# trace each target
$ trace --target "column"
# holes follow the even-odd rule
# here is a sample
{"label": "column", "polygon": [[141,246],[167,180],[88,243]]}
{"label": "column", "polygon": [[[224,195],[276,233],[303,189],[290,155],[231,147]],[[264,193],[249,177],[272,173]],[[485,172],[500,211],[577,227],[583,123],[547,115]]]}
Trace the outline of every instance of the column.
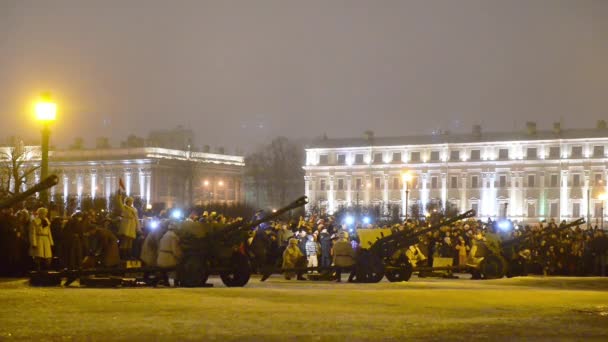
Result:
{"label": "column", "polygon": [[82,173],[84,171],[80,170],[78,171],[77,180],[77,199],[78,205],[80,208],[81,204],[83,192],[84,182],[83,177],[84,179],[84,177]]}
{"label": "column", "polygon": [[125,180],[125,191],[127,196],[130,196],[131,194],[131,171],[130,169],[126,169],[124,174]]}
{"label": "column", "polygon": [[420,174],[421,185],[421,190],[419,191],[420,195],[420,201],[422,208],[420,208],[423,214],[425,215],[429,212],[427,212],[427,207],[429,199],[429,191],[427,188],[428,173],[424,172]]}
{"label": "column", "polygon": [[478,214],[479,217],[484,217],[488,215],[488,203],[487,184],[486,185],[487,179],[487,173],[483,172],[480,175],[481,186],[480,193],[480,204],[478,207],[480,211]]}
{"label": "column", "polygon": [[539,216],[544,218],[546,216],[547,210],[546,190],[545,189],[545,173],[544,171],[539,173],[539,183],[540,187],[539,194],[539,201],[538,210]]}
{"label": "column", "polygon": [[569,216],[569,208],[568,187],[568,174],[569,174],[568,170],[561,170],[560,203],[560,220],[562,220]]}
{"label": "column", "polygon": [[515,207],[516,208],[518,204],[518,203],[516,195],[516,173],[514,172],[510,172],[509,175],[509,205],[507,209],[506,216],[510,217],[515,216],[517,215]]}
{"label": "column", "polygon": [[146,187],[145,200],[146,204],[150,203],[152,202],[151,193],[151,170],[149,169],[147,169],[145,173],[145,181]]}
{"label": "column", "polygon": [[409,217],[409,208],[406,207],[409,206],[409,201],[408,194],[406,194],[406,191],[408,191],[408,183],[402,180],[401,183],[402,183],[401,196],[401,213],[404,217],[407,211]]}
{"label": "column", "polygon": [[590,195],[590,178],[589,171],[584,171],[584,185],[582,191],[582,198],[583,200],[581,206],[581,215],[584,216],[586,220],[590,221],[590,201],[591,199],[589,195]]}
{"label": "column", "polygon": [[145,202],[145,175],[143,169],[139,168],[141,169],[138,169],[139,187],[139,194]]}
{"label": "column", "polygon": [[335,209],[335,202],[334,181],[334,177],[335,176],[331,175],[328,178],[328,188],[327,192],[328,208],[328,214],[332,215],[334,213]]}
{"label": "column", "polygon": [[489,189],[489,208],[488,215],[492,217],[496,217],[497,215],[496,209],[497,207],[497,194],[495,186],[496,178],[495,180],[496,176],[495,172],[492,172],[488,174]]}
{"label": "column", "polygon": [[310,190],[311,181],[311,177],[307,175],[305,177],[304,175],[305,185],[305,196],[309,199],[309,203],[305,205],[305,211],[308,212],[312,201]]}
{"label": "column", "polygon": [[388,186],[389,184],[389,178],[387,173],[384,173],[382,178],[384,187],[383,188],[383,205],[384,203],[383,209],[383,213],[384,215],[388,215],[389,194]]}
{"label": "column", "polygon": [[446,203],[447,205],[447,177],[446,173],[441,173],[441,197],[442,207],[443,207],[445,211],[447,208]]}
{"label": "column", "polygon": [[461,174],[460,195],[460,200],[461,212],[465,212],[469,210],[467,194],[467,185],[468,187],[467,180],[467,176],[466,172]]}
{"label": "column", "polygon": [[371,192],[373,184],[372,183],[371,177],[368,173],[368,175],[366,175],[365,174],[363,188],[364,186],[364,196],[363,205],[370,205],[371,203]]}
{"label": "column", "polygon": [[96,170],[91,170],[90,177],[90,190],[91,198],[94,200],[96,196],[97,184],[96,180],[97,180]]}
{"label": "column", "polygon": [[347,188],[346,193],[346,197],[347,207],[353,206],[352,205],[352,175],[350,174],[346,176],[346,186]]}

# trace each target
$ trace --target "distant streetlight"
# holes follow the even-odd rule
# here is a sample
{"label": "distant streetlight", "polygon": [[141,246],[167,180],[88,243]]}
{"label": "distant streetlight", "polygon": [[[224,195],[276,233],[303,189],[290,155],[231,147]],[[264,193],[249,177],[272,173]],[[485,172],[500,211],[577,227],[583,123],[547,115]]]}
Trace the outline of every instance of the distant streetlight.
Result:
{"label": "distant streetlight", "polygon": [[[57,107],[55,103],[51,101],[49,94],[43,94],[35,105],[35,112],[37,120],[42,123],[41,140],[41,179],[45,179],[48,175],[48,158],[49,150],[50,130],[49,125],[56,120],[56,115]],[[44,205],[48,205],[48,190],[40,191],[40,199]]]}
{"label": "distant streetlight", "polygon": [[219,186],[223,186],[224,184],[224,183],[221,179],[218,183]]}
{"label": "distant streetlight", "polygon": [[204,180],[203,185],[206,187],[210,186],[209,185],[209,181],[208,180]]}
{"label": "distant streetlight", "polygon": [[408,217],[408,212],[409,192],[409,183],[412,179],[411,175],[407,172],[403,172],[401,176],[402,176],[402,180],[405,188],[405,208],[404,212],[405,218],[406,220]]}

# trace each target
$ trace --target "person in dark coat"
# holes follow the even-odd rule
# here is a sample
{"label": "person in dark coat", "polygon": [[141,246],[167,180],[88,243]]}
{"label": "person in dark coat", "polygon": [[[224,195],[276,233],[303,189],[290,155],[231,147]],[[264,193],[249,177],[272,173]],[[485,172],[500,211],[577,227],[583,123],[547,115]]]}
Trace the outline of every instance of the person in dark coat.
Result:
{"label": "person in dark coat", "polygon": [[62,235],[62,260],[64,267],[71,269],[75,269],[79,268],[85,256],[86,241],[85,238],[85,231],[87,231],[87,225],[84,221],[82,212],[72,216],[67,222]]}
{"label": "person in dark coat", "polygon": [[110,230],[105,227],[97,227],[88,232],[89,237],[93,242],[94,249],[91,251],[91,255],[88,256],[83,263],[83,268],[99,267],[108,268],[115,267],[120,264],[120,256],[118,244],[118,238]]}
{"label": "person in dark coat", "polygon": [[322,268],[331,266],[332,260],[331,252],[332,244],[331,236],[326,229],[322,229],[319,236],[319,240],[321,247],[321,261],[320,265]]}

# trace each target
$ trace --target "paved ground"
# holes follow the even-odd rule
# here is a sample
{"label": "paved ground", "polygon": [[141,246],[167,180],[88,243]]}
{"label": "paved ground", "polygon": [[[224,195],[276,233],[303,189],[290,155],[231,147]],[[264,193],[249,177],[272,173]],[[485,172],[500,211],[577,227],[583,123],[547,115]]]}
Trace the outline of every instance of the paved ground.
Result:
{"label": "paved ground", "polygon": [[93,289],[77,288],[30,288],[25,280],[0,280],[0,340],[88,340],[99,341],[122,340],[345,340],[534,340],[608,340],[608,278],[538,278],[532,277],[487,281],[427,279],[414,278],[406,283],[357,284],[298,281],[287,281],[274,277],[263,283],[253,278],[246,288],[224,288],[216,278],[214,288],[187,289],[158,288]]}

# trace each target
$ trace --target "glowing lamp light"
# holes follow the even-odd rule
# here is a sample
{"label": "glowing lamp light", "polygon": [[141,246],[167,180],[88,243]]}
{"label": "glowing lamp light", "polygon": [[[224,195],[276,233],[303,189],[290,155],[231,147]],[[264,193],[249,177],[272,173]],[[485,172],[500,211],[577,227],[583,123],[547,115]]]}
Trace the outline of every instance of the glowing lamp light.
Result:
{"label": "glowing lamp light", "polygon": [[204,180],[203,184],[205,187],[209,186],[209,181],[208,180]]}
{"label": "glowing lamp light", "polygon": [[221,179],[218,183],[219,186],[223,186],[224,184],[224,183]]}
{"label": "glowing lamp light", "polygon": [[371,222],[371,218],[369,216],[365,216],[364,218],[363,216],[362,222],[365,224],[370,224]]}
{"label": "glowing lamp light", "polygon": [[511,230],[511,223],[507,220],[502,220],[498,222],[498,228],[503,231],[506,231]]}
{"label": "glowing lamp light", "polygon": [[50,122],[56,120],[56,112],[57,108],[56,104],[51,102],[47,100],[43,100],[36,103],[35,106],[36,119],[43,122]]}
{"label": "glowing lamp light", "polygon": [[276,213],[277,211],[277,209],[272,209],[272,213]]}
{"label": "glowing lamp light", "polygon": [[171,215],[174,219],[178,219],[182,218],[182,214],[181,210],[177,209],[173,210],[173,211]]}
{"label": "glowing lamp light", "polygon": [[155,220],[151,221],[149,226],[150,228],[150,229],[154,230],[158,228],[159,226],[159,222]]}
{"label": "glowing lamp light", "polygon": [[604,193],[603,193],[599,195],[598,198],[598,199],[602,201],[606,201],[608,198],[608,194]]}
{"label": "glowing lamp light", "polygon": [[411,181],[412,177],[409,173],[405,172],[403,173],[402,174],[402,179],[404,183],[409,183]]}
{"label": "glowing lamp light", "polygon": [[353,225],[355,221],[354,217],[350,215],[345,217],[344,222],[347,225]]}
{"label": "glowing lamp light", "polygon": [[146,208],[147,210],[151,210],[152,208],[152,204],[148,203],[146,206]]}

